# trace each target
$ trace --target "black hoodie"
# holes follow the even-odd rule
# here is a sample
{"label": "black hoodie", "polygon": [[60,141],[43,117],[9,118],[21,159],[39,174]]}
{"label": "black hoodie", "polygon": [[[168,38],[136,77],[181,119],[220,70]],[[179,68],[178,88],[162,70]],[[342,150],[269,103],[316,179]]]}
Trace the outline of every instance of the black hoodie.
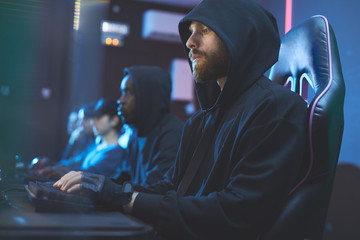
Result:
{"label": "black hoodie", "polygon": [[[275,19],[255,0],[204,0],[179,22],[179,31],[187,53],[186,42],[191,33],[188,29],[191,21],[197,21],[211,28],[224,43],[230,54],[230,65],[228,71],[227,80],[221,92],[215,81],[209,81],[205,84],[196,83],[199,101],[202,109],[186,122],[175,166],[168,182],[150,187],[146,193],[139,193],[135,201],[133,211],[134,215],[154,225],[160,234],[170,239],[255,239],[270,226],[297,180],[301,171],[303,154],[305,150],[306,134],[306,103],[296,94],[262,76],[277,60],[280,42]],[[189,169],[195,170],[195,174],[189,174]]]}
{"label": "black hoodie", "polygon": [[134,125],[136,129],[135,133],[132,137],[127,149],[130,156],[131,176],[134,183],[144,186],[155,183],[160,180],[175,161],[183,127],[183,123],[177,117],[170,113],[170,99],[172,84],[169,73],[159,67],[151,66],[135,66],[124,69],[124,75],[130,74],[134,86],[136,103],[136,115]]}

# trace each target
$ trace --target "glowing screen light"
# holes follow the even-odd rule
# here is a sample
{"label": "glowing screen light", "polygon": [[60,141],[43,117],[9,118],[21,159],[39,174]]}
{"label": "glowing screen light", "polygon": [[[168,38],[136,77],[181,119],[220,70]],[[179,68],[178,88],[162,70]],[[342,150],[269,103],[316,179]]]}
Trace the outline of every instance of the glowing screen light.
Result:
{"label": "glowing screen light", "polygon": [[74,13],[73,28],[74,30],[78,30],[79,29],[80,19],[80,12],[81,4],[81,0],[75,0]]}
{"label": "glowing screen light", "polygon": [[122,36],[126,36],[129,35],[129,30],[130,32],[129,26],[128,24],[120,23],[116,22],[104,21],[102,23],[102,32],[104,33],[108,33],[117,34]]}
{"label": "glowing screen light", "polygon": [[112,41],[112,40],[109,36],[108,39],[107,37],[105,41],[106,45],[111,45]]}
{"label": "glowing screen light", "polygon": [[292,25],[292,0],[286,0],[285,15],[285,34],[291,29]]}
{"label": "glowing screen light", "polygon": [[119,44],[119,40],[115,38],[116,39],[113,39],[112,43],[114,46],[118,46]]}
{"label": "glowing screen light", "polygon": [[102,21],[101,28],[101,40],[102,44],[109,46],[114,46],[119,47],[123,46],[124,42],[124,38],[130,34],[130,27],[128,24],[119,22],[109,21]]}
{"label": "glowing screen light", "polygon": [[34,158],[31,162],[31,166],[33,166],[39,162],[39,159],[38,158]]}

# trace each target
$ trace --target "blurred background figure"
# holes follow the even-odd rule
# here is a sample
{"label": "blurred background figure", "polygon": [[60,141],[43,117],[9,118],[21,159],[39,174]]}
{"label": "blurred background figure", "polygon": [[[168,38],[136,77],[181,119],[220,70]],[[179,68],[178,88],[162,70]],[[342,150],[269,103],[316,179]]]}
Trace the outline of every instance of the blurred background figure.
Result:
{"label": "blurred background figure", "polygon": [[129,141],[129,145],[126,150],[130,159],[130,175],[133,182],[140,185],[145,186],[155,183],[163,179],[166,173],[174,164],[181,137],[183,126],[183,122],[174,115],[170,113],[170,96],[172,88],[172,81],[169,73],[161,68],[153,66],[134,66],[124,69],[124,77],[121,83],[121,96],[118,101],[119,103],[119,112],[125,123],[130,125],[135,130]]}
{"label": "blurred background figure", "polygon": [[[63,159],[56,165],[39,170],[39,174],[44,177],[55,179],[59,178],[71,170],[80,170],[110,176],[114,176],[120,172],[127,169],[127,159],[125,150],[117,143],[122,131],[123,124],[120,117],[117,114],[117,104],[115,100],[107,99],[100,99],[92,110],[88,109],[86,120],[91,119],[89,122],[92,130],[96,138],[96,142],[86,154],[80,155],[67,159]],[[85,121],[83,121],[83,126]]]}
{"label": "blurred background figure", "polygon": [[78,126],[78,111],[75,110],[73,111],[69,114],[67,126],[67,133],[68,133],[70,137],[72,133]]}
{"label": "blurred background figure", "polygon": [[[81,158],[89,152],[94,146],[95,142],[95,138],[91,122],[93,118],[92,114],[93,114],[95,103],[89,103],[81,108],[74,116],[74,111],[69,115],[68,128],[68,134],[70,129],[71,130],[69,139],[66,147],[62,156],[62,159],[68,159],[74,157]],[[76,123],[72,121],[76,119]]]}

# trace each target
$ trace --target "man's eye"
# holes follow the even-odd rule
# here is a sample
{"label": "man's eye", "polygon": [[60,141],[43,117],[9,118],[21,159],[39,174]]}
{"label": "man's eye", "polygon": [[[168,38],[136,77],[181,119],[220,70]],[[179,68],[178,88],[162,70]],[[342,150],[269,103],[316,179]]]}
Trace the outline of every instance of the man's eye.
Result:
{"label": "man's eye", "polygon": [[202,33],[208,33],[210,30],[208,28],[204,28],[203,30],[202,28]]}

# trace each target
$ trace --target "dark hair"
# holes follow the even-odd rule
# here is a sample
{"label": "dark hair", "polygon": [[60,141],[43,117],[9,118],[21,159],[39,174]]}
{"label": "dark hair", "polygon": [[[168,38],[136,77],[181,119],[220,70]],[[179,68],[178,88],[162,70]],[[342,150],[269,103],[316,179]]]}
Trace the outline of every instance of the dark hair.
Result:
{"label": "dark hair", "polygon": [[103,98],[99,100],[98,101],[94,107],[92,112],[90,115],[93,117],[100,117],[105,115],[109,115],[110,117],[111,118],[116,117],[119,119],[118,124],[114,127],[119,133],[123,126],[123,124],[122,120],[118,115],[118,109],[117,111],[118,106],[117,101],[111,99]]}
{"label": "dark hair", "polygon": [[117,111],[118,105],[116,101],[111,99],[103,98],[99,100],[98,100],[96,104],[93,108],[91,112],[89,112],[89,116],[94,117],[100,117],[104,115],[115,116],[117,115]]}

